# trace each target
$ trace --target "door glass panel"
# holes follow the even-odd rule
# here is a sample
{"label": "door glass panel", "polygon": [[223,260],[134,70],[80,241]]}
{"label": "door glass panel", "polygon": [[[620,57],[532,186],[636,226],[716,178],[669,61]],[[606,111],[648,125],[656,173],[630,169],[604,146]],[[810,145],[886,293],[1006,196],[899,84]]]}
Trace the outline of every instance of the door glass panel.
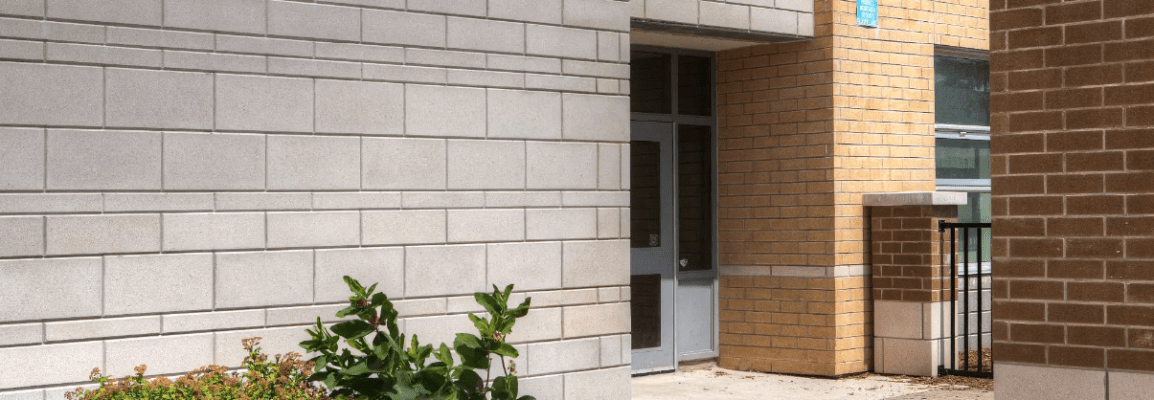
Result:
{"label": "door glass panel", "polygon": [[712,108],[711,83],[712,83],[711,58],[682,55],[678,57],[678,112],[683,115],[710,116]]}
{"label": "door glass panel", "polygon": [[631,348],[635,350],[661,347],[661,275],[656,273],[651,275],[631,275],[631,324]]}
{"label": "door glass panel", "polygon": [[661,173],[660,156],[660,144],[656,142],[635,141],[630,144],[631,154],[631,210],[630,215],[631,233],[631,248],[638,248],[661,247],[661,190],[660,177]]}
{"label": "door glass panel", "polygon": [[671,55],[643,52],[633,52],[631,56],[630,95],[632,112],[643,113],[668,114],[672,113],[672,88]]}
{"label": "door glass panel", "polygon": [[711,270],[713,266],[712,235],[713,230],[712,203],[712,135],[711,128],[707,126],[680,125],[679,129],[678,142],[678,191],[679,271]]}
{"label": "door glass panel", "polygon": [[936,139],[936,155],[937,179],[991,179],[990,164],[990,142],[981,140],[943,139]]}
{"label": "door glass panel", "polygon": [[989,61],[948,57],[935,57],[936,123],[943,124],[988,126],[990,118],[989,103]]}

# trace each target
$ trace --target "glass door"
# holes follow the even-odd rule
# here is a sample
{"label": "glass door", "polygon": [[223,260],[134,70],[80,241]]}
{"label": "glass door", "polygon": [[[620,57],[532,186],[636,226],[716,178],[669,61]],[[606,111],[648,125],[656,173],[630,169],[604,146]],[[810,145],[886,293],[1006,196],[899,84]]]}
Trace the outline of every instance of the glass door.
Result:
{"label": "glass door", "polygon": [[632,363],[634,373],[671,371],[676,368],[674,356],[674,268],[675,235],[674,230],[673,123],[632,121],[632,141],[630,146],[631,180],[631,275]]}

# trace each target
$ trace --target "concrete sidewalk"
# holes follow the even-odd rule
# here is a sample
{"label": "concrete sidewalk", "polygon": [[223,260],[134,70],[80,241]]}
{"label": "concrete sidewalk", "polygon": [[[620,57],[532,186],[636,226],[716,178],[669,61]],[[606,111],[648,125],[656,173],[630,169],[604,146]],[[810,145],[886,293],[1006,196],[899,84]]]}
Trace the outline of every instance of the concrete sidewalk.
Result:
{"label": "concrete sidewalk", "polygon": [[903,382],[897,379],[875,376],[837,380],[754,373],[712,368],[685,372],[638,377],[632,380],[633,400],[640,400],[849,400],[994,400],[994,392],[972,389],[953,390],[931,386]]}

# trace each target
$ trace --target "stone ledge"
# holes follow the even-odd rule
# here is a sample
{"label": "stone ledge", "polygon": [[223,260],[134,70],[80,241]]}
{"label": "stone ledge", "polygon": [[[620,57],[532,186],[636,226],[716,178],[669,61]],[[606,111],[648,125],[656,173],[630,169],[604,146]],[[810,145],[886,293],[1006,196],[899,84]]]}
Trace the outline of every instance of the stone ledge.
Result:
{"label": "stone ledge", "polygon": [[879,207],[886,206],[890,207],[899,206],[931,206],[964,205],[968,203],[968,197],[966,192],[898,192],[896,193],[872,193],[863,195],[863,205],[869,207]]}

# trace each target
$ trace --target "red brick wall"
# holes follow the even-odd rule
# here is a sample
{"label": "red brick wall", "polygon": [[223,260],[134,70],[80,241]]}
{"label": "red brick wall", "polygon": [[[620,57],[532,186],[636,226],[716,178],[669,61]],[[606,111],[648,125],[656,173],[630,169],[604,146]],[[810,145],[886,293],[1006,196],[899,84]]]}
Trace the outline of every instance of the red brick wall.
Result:
{"label": "red brick wall", "polygon": [[998,361],[1097,368],[1154,371],[1154,0],[991,0],[991,80],[994,247],[994,355]]}
{"label": "red brick wall", "polygon": [[942,292],[943,284],[949,276],[942,271],[941,234],[938,230],[938,221],[957,222],[957,206],[905,206],[901,207],[871,207],[872,288],[873,300],[886,300],[924,302],[949,301],[949,290]]}

